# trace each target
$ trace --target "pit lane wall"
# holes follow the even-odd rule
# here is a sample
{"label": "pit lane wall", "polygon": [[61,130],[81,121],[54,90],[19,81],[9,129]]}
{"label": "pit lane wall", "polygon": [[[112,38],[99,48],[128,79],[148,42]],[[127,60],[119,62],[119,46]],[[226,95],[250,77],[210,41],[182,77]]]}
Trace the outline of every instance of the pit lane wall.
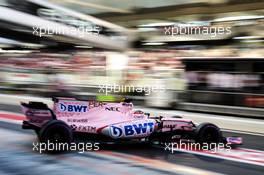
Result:
{"label": "pit lane wall", "polygon": [[[186,94],[190,94],[190,90],[186,90],[186,83],[184,79],[175,77],[164,80],[155,78],[145,77],[134,83],[133,86],[138,86],[143,87],[152,84],[162,84],[166,86],[166,92],[158,92],[156,93],[152,92],[149,96],[144,96],[144,94],[136,94],[134,93],[122,95],[132,99],[135,104],[138,105],[152,107],[159,107],[179,109],[181,110],[221,114],[224,115],[233,115],[256,118],[264,119],[264,108],[259,108],[236,106],[220,105],[203,103],[191,102],[187,99]],[[54,79],[54,77],[47,78],[44,74],[37,74],[25,72],[1,72],[1,90],[16,93],[22,91],[18,93],[37,94],[43,96],[51,96],[52,92],[52,84],[47,80]],[[70,92],[78,96],[87,98],[91,97],[93,98],[101,94],[99,93],[100,89],[100,83],[104,81],[104,84],[119,84],[121,77],[116,76],[91,76],[76,74],[64,74],[55,75],[63,79]],[[219,93],[213,92],[208,93],[204,93],[196,94],[195,98],[200,100],[203,99],[208,99],[207,95],[215,95],[210,97],[210,99],[218,99]],[[225,98],[228,99],[233,99],[231,95]],[[182,71],[178,71],[178,74],[182,75]],[[244,94],[241,93],[238,95],[242,96]]]}
{"label": "pit lane wall", "polygon": [[255,118],[264,119],[264,109],[262,108],[256,108],[242,107],[234,106],[218,105],[208,104],[194,103],[190,103],[184,102],[179,104],[178,108],[182,110],[189,111],[201,112],[212,113],[222,114],[227,115],[242,116],[251,118]]}

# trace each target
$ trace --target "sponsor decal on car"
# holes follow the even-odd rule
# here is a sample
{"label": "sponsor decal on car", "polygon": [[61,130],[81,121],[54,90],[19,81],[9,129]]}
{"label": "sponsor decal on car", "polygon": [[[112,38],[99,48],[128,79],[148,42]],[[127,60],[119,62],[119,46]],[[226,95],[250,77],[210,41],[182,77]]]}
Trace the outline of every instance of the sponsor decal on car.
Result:
{"label": "sponsor decal on car", "polygon": [[111,111],[120,112],[120,107],[105,107],[106,112],[107,111]]}
{"label": "sponsor decal on car", "polygon": [[73,122],[76,123],[74,122],[79,123],[87,123],[88,121],[88,119],[76,119],[70,118],[66,120],[68,121],[66,122]]}
{"label": "sponsor decal on car", "polygon": [[121,128],[115,126],[111,126],[110,131],[112,136],[116,138],[117,138],[121,137],[123,132]]}
{"label": "sponsor decal on car", "polygon": [[84,132],[95,133],[96,131],[96,127],[87,125],[76,125],[74,124],[69,126],[73,129],[71,130]]}
{"label": "sponsor decal on car", "polygon": [[102,107],[106,104],[105,103],[96,101],[88,101],[88,105],[89,109],[95,108],[98,107]]}
{"label": "sponsor decal on car", "polygon": [[154,130],[154,123],[152,122],[143,122],[145,123],[140,123],[127,125],[119,126],[111,126],[110,128],[110,132],[112,137],[118,138],[122,136],[127,137],[134,136],[138,136],[143,135],[148,133],[152,133]]}
{"label": "sponsor decal on car", "polygon": [[42,123],[47,120],[50,120],[52,116],[50,112],[51,111],[43,110],[29,110],[25,112],[25,114],[30,122],[33,123]]}
{"label": "sponsor decal on car", "polygon": [[71,104],[67,104],[59,103],[59,110],[62,112],[87,112],[88,110],[86,105]]}
{"label": "sponsor decal on car", "polygon": [[39,117],[37,116],[42,117],[50,117],[51,115],[50,111],[44,110],[27,110],[29,111],[25,112],[25,115],[30,117],[34,116]]}
{"label": "sponsor decal on car", "polygon": [[163,128],[176,128],[177,125],[175,124],[167,124],[163,125]]}

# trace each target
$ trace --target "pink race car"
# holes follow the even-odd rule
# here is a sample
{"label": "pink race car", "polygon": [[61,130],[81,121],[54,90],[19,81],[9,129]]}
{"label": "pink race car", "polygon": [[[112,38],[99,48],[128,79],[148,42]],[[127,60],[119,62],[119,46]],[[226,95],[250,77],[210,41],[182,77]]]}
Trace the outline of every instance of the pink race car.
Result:
{"label": "pink race car", "polygon": [[85,138],[89,139],[93,137],[96,138],[106,138],[113,141],[127,141],[131,140],[144,141],[159,143],[171,142],[177,140],[186,140],[199,143],[217,143],[242,144],[242,138],[230,137],[224,138],[220,130],[216,125],[209,123],[203,123],[199,125],[194,124],[191,120],[183,119],[177,116],[166,117],[160,116],[152,116],[148,113],[138,110],[133,110],[133,104],[127,100],[119,102],[83,101],[72,98],[53,98],[54,104],[53,111],[45,104],[41,102],[37,102],[21,103],[23,112],[26,116],[27,120],[23,122],[22,129],[33,129],[38,135],[40,142],[59,142],[68,143],[72,142],[76,133],[85,133]]}

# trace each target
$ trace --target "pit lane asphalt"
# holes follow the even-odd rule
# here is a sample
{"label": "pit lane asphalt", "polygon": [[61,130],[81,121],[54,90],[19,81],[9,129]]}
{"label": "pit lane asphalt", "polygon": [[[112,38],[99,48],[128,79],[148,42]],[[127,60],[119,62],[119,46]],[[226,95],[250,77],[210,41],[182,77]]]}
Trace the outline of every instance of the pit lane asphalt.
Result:
{"label": "pit lane asphalt", "polygon": [[[125,172],[129,174],[178,174],[161,170],[137,166],[121,166],[125,162],[119,162],[109,159],[96,161],[98,165],[94,165],[95,161],[91,156],[77,153],[73,153],[62,155],[60,155],[54,159],[54,156],[32,153],[32,142],[35,141],[35,134],[30,130],[22,130],[20,125],[0,121],[1,144],[0,155],[0,174],[45,174],[56,169],[57,174],[103,174],[105,173],[110,174],[121,174]],[[231,174],[262,175],[264,171],[264,167],[231,161],[189,154],[190,153],[184,153],[176,152],[172,154],[160,147],[138,144],[129,145],[123,144],[125,145],[113,145],[103,146],[103,149],[113,152],[129,154],[130,155],[137,155],[137,156],[170,163],[177,165],[182,165],[227,174]],[[234,135],[243,137],[244,143],[243,147],[253,149],[264,150],[264,137],[260,136],[245,134],[241,134],[229,132],[224,132],[224,135],[228,135],[232,136]],[[84,158],[84,163],[88,163],[90,166],[82,167],[77,167],[80,165],[69,165],[61,160],[65,158],[70,159],[73,157],[83,160]],[[0,105],[0,110],[11,112],[21,113],[19,106],[7,105]],[[6,140],[11,140],[11,141],[15,147],[3,147]],[[102,168],[89,168],[92,165],[102,167]],[[47,171],[44,167],[48,167],[51,168]],[[33,160],[36,158],[37,162],[28,161]],[[117,167],[111,170],[111,166],[115,166]],[[73,168],[76,168],[75,173],[72,172]],[[14,137],[14,135],[22,135],[23,137],[18,136]],[[106,169],[103,168],[105,165],[108,165]],[[27,139],[17,139],[25,137]],[[15,168],[14,166],[19,166]],[[26,168],[29,170],[24,170]]]}

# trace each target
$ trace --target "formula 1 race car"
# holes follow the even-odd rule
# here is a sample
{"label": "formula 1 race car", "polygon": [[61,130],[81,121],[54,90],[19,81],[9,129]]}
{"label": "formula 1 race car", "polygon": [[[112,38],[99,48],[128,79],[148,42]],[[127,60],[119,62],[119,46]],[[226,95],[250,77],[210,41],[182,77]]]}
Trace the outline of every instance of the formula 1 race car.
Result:
{"label": "formula 1 race car", "polygon": [[73,142],[75,134],[82,132],[89,140],[94,135],[96,139],[101,136],[117,142],[121,140],[124,141],[134,140],[139,141],[147,141],[153,143],[162,143],[180,140],[190,140],[197,143],[217,143],[242,144],[242,138],[230,137],[224,138],[219,128],[215,125],[211,123],[202,123],[198,125],[194,124],[191,120],[184,119],[177,116],[172,116],[168,117],[164,116],[152,116],[148,113],[138,110],[133,110],[133,104],[129,101],[111,102],[91,101],[78,100],[74,98],[53,98],[54,103],[54,107],[52,111],[45,103],[37,102],[21,103],[23,112],[26,116],[27,120],[23,122],[22,129],[33,129],[38,135],[40,142],[59,142],[68,143]]}

